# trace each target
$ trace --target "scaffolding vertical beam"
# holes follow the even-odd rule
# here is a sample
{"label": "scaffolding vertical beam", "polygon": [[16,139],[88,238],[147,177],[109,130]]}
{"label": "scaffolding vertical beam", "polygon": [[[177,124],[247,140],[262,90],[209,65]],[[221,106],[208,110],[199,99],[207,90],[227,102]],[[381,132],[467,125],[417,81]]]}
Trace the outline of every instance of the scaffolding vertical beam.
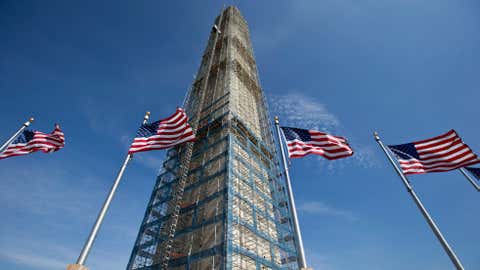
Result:
{"label": "scaffolding vertical beam", "polygon": [[[182,199],[186,181],[188,176],[191,158],[194,144],[193,142],[188,142],[185,147],[186,148],[181,160],[180,172],[180,176],[176,191],[174,194],[174,202],[175,207],[172,215],[166,248],[163,258],[162,265],[163,269],[167,269],[170,258],[172,245],[175,234],[179,213],[181,208],[180,205]],[[211,73],[211,69],[215,53],[219,32],[219,31],[214,24],[213,34],[214,36],[213,48],[210,56],[207,73],[206,73],[200,93],[201,95],[198,107],[200,111],[202,110],[205,97],[205,93]],[[195,135],[198,128],[201,115],[200,113],[193,119],[192,128]],[[220,18],[220,25],[223,17],[223,9]]]}
{"label": "scaffolding vertical beam", "polygon": [[298,269],[296,248],[292,240],[293,230],[291,223],[284,220],[292,220],[287,207],[282,203],[286,201],[285,185],[280,181],[277,151],[273,142],[272,126],[269,121],[267,104],[258,80],[258,72],[253,55],[247,24],[236,7],[227,7],[216,19],[196,78],[183,103],[196,133],[197,140],[186,148],[170,150],[152,195],[127,270],[180,269],[255,269],[291,270]]}

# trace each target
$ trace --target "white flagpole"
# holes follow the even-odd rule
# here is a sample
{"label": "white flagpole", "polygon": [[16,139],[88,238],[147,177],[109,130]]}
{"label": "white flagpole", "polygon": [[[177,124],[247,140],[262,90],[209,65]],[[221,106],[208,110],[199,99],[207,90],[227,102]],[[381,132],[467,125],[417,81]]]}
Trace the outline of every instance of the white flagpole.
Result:
{"label": "white flagpole", "polygon": [[461,168],[459,169],[460,171],[465,177],[474,187],[479,193],[480,191],[480,186],[476,183],[474,179],[472,179],[470,175],[465,171],[465,168]]}
{"label": "white flagpole", "polygon": [[411,196],[417,206],[426,220],[432,230],[457,270],[464,270],[464,268],[460,261],[446,240],[438,227],[425,208],[408,180],[401,170],[398,167],[389,153],[387,149],[383,144],[377,132],[374,132],[374,137],[377,142],[378,143],[404,184],[408,192]]}
{"label": "white flagpole", "polygon": [[297,240],[297,246],[299,254],[298,253],[299,260],[299,264],[301,269],[307,269],[307,265],[305,255],[301,233],[299,225],[293,193],[290,181],[289,171],[288,169],[286,157],[284,151],[283,142],[279,125],[279,120],[278,116],[275,116],[275,124],[278,136],[284,169],[285,174],[286,178],[287,192],[288,190],[289,205],[291,206],[291,210],[293,218],[293,222],[295,235],[295,239]]}
{"label": "white flagpole", "polygon": [[0,148],[0,155],[5,151],[12,142],[16,139],[18,135],[22,133],[24,129],[28,127],[34,120],[34,118],[32,117],[20,127],[18,131],[11,136]]}
{"label": "white flagpole", "polygon": [[[112,200],[118,186],[125,170],[129,162],[132,158],[134,154],[128,154],[125,159],[120,169],[114,182],[97,218],[76,262],[76,264],[67,266],[67,270],[82,269],[87,269],[84,264],[88,256],[94,241],[101,226],[106,213]],[[150,112],[146,112],[142,124],[146,124],[149,118]]]}

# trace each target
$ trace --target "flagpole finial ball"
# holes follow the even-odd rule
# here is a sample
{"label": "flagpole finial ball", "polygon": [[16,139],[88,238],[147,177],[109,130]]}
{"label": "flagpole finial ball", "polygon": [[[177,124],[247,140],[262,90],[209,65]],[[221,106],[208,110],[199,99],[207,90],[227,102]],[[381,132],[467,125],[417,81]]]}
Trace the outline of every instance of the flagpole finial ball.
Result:
{"label": "flagpole finial ball", "polygon": [[378,134],[375,130],[373,134],[376,141],[379,141],[380,139]]}
{"label": "flagpole finial ball", "polygon": [[275,123],[278,124],[279,124],[279,120],[278,116],[275,116],[274,119]]}
{"label": "flagpole finial ball", "polygon": [[150,111],[148,111],[147,110],[146,115],[150,115]]}
{"label": "flagpole finial ball", "polygon": [[29,120],[30,123],[34,121],[34,118],[32,117],[30,117]]}

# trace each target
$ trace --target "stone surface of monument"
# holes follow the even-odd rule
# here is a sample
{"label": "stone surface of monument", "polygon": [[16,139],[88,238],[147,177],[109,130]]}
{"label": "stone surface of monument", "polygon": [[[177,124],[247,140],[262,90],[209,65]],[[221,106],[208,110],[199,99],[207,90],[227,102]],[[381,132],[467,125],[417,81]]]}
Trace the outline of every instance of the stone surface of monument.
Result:
{"label": "stone surface of monument", "polygon": [[267,103],[259,82],[257,68],[252,48],[248,25],[236,7],[227,7],[216,19],[195,80],[186,98],[184,106],[197,137],[196,142],[169,150],[155,185],[128,264],[127,270],[181,269],[298,269],[297,255],[288,202],[283,179],[280,172],[278,155],[272,132],[271,120],[268,114]]}

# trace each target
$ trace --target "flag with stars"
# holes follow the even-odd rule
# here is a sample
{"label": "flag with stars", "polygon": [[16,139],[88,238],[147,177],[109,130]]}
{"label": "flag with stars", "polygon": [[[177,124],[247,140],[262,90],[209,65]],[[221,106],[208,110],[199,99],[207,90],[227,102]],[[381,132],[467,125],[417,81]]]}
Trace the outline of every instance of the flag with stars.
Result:
{"label": "flag with stars", "polygon": [[138,152],[165,149],[185,142],[194,141],[195,137],[192,129],[188,122],[188,118],[183,109],[177,107],[177,111],[171,116],[165,119],[157,121],[153,123],[148,123],[141,126],[137,132],[137,134],[129,150],[129,154]]}
{"label": "flag with stars", "polygon": [[57,123],[52,133],[48,134],[42,132],[29,130],[25,130],[8,146],[4,152],[0,154],[0,159],[8,158],[8,157],[24,155],[34,152],[39,151],[46,153],[54,152],[64,147],[65,141],[64,134],[60,128]]}
{"label": "flag with stars", "polygon": [[479,181],[480,181],[480,168],[469,167],[465,167],[465,169]]}
{"label": "flag with stars", "polygon": [[388,147],[396,156],[404,174],[420,174],[432,172],[444,172],[475,164],[480,162],[477,156],[462,140],[458,135],[454,129],[442,135],[421,141],[398,145],[389,145]]}
{"label": "flag with stars", "polygon": [[344,137],[335,136],[325,133],[319,131],[302,129],[289,127],[281,127],[286,140],[288,152],[290,158],[296,158],[305,156],[309,154],[314,154],[322,156],[330,160],[339,159],[353,155],[353,151]]}

